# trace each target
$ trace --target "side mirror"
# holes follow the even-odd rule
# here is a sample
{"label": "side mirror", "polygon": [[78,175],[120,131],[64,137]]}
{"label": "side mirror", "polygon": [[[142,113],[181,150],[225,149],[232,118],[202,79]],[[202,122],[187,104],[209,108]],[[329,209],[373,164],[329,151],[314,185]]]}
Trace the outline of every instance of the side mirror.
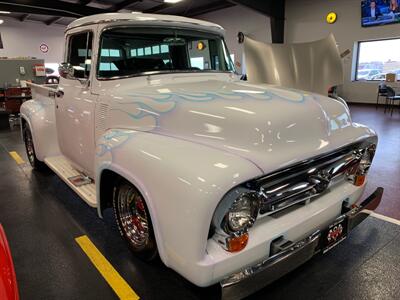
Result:
{"label": "side mirror", "polygon": [[60,76],[66,79],[75,79],[74,76],[74,69],[72,65],[68,63],[61,63],[58,69]]}

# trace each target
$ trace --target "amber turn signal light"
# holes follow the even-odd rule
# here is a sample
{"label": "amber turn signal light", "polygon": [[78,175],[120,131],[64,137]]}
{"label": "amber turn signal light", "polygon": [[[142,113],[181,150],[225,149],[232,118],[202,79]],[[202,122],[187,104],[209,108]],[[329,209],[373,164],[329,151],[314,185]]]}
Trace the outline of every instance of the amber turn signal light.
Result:
{"label": "amber turn signal light", "polygon": [[364,175],[356,175],[354,179],[354,185],[357,186],[362,186],[364,184],[366,176]]}
{"label": "amber turn signal light", "polygon": [[231,237],[227,239],[227,250],[230,252],[237,252],[243,250],[246,246],[248,242],[249,237],[248,233],[245,233],[237,237]]}

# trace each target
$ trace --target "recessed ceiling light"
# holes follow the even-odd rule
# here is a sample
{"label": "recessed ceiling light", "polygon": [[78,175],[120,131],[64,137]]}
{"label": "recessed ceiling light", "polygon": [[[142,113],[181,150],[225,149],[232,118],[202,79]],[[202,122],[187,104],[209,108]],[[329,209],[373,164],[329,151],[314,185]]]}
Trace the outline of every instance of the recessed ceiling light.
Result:
{"label": "recessed ceiling light", "polygon": [[0,20],[0,25],[4,23],[4,20]]}
{"label": "recessed ceiling light", "polygon": [[177,3],[183,0],[164,0],[165,3]]}
{"label": "recessed ceiling light", "polygon": [[12,12],[6,11],[0,11],[0,14],[9,14]]}

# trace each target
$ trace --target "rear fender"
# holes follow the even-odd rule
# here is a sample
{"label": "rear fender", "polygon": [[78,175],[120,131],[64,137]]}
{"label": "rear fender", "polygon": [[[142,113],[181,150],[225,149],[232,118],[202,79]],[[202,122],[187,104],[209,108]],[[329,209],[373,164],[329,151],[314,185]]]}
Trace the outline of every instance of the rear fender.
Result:
{"label": "rear fender", "polygon": [[57,136],[54,102],[50,99],[46,99],[42,100],[30,100],[23,103],[20,111],[22,119],[30,129],[31,131],[35,148],[35,154],[40,161],[43,161],[46,157],[60,155]]}

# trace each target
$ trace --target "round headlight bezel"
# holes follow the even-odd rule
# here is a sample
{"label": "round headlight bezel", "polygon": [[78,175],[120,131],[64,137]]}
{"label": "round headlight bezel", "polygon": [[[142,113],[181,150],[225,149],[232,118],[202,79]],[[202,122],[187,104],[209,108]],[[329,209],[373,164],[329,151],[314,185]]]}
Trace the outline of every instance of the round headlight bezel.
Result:
{"label": "round headlight bezel", "polygon": [[[259,198],[255,192],[241,193],[233,202],[228,210],[225,215],[222,222],[222,228],[227,234],[232,235],[240,235],[248,231],[254,224],[258,216],[260,203]],[[242,212],[242,220],[240,220],[240,215]]]}
{"label": "round headlight bezel", "polygon": [[347,180],[356,186],[360,186],[364,184],[367,175],[371,166],[376,150],[376,143],[371,143],[364,146],[354,153],[355,156],[358,161],[356,165],[348,170],[346,174],[347,176]]}
{"label": "round headlight bezel", "polygon": [[360,175],[364,175],[368,173],[369,170],[373,160],[376,150],[376,146],[375,144],[371,144],[370,146],[366,148],[360,160],[359,169],[358,167],[358,172]]}

